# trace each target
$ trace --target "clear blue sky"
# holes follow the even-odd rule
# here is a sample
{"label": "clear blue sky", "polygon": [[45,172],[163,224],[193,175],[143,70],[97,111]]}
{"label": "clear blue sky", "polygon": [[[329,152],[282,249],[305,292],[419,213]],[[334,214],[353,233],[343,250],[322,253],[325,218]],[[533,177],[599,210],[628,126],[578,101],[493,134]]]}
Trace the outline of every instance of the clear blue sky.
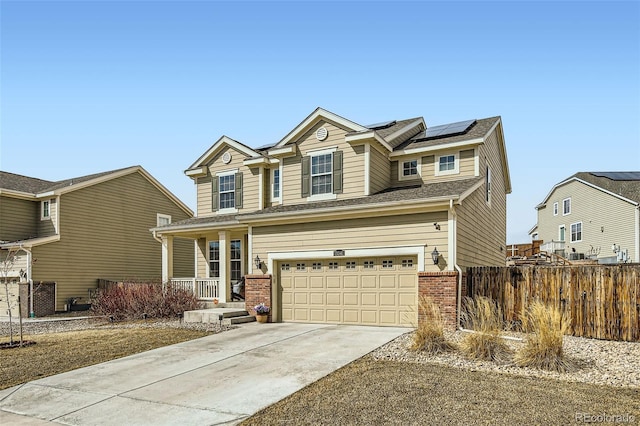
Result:
{"label": "clear blue sky", "polygon": [[554,184],[579,171],[640,170],[640,2],[303,2],[216,2],[124,1],[44,2],[3,0],[0,4],[1,68],[0,169],[52,181],[139,164],[195,210],[195,186],[182,172],[223,134],[254,147],[278,141],[318,105],[361,124],[423,116],[429,126],[469,119],[502,115],[514,193],[508,196],[508,243],[529,241],[528,231],[536,222],[535,205],[543,199]]}

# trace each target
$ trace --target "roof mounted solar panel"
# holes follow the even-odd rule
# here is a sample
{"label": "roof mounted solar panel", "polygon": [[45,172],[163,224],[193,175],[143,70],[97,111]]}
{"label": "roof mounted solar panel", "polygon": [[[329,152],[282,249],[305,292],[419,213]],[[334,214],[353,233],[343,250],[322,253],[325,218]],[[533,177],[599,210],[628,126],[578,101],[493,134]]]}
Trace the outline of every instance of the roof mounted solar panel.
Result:
{"label": "roof mounted solar panel", "polygon": [[272,144],[263,145],[259,147],[258,147],[254,149],[259,151],[261,150],[265,150],[271,148],[276,145],[274,143],[270,143]]}
{"label": "roof mounted solar panel", "polygon": [[616,181],[633,181],[640,180],[640,171],[635,171],[633,172],[591,172],[592,175],[600,177],[604,177]]}
{"label": "roof mounted solar panel", "polygon": [[476,123],[476,120],[467,120],[465,121],[457,122],[443,125],[435,126],[427,128],[425,138],[438,138],[460,134],[464,133],[472,126]]}
{"label": "roof mounted solar panel", "polygon": [[372,130],[377,130],[386,128],[391,127],[391,126],[396,124],[396,120],[390,120],[392,121],[387,121],[364,126],[365,127]]}

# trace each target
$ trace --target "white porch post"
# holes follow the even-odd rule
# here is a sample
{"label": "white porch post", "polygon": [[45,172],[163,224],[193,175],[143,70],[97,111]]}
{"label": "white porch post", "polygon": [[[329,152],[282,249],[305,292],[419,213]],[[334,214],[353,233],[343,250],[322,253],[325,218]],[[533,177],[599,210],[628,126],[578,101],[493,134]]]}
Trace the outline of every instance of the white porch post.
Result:
{"label": "white porch post", "polygon": [[168,283],[173,276],[173,236],[162,236],[162,283]]}
{"label": "white porch post", "polygon": [[219,300],[222,302],[226,302],[227,291],[230,285],[230,231],[219,231],[219,260],[220,264],[219,281]]}

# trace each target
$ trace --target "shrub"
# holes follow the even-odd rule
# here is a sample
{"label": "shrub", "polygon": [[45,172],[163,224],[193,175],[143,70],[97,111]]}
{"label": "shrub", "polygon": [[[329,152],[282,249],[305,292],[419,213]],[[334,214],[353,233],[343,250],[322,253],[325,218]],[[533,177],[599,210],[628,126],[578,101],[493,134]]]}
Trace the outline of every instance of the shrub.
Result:
{"label": "shrub", "polygon": [[485,297],[478,297],[475,299],[465,298],[464,309],[462,316],[465,327],[476,331],[466,335],[461,342],[461,348],[467,357],[472,359],[496,361],[497,362],[508,362],[512,352],[502,339],[502,333],[503,327],[501,310],[493,300]]}
{"label": "shrub", "polygon": [[447,341],[444,336],[444,320],[438,305],[430,297],[422,296],[419,301],[419,309],[425,315],[425,320],[418,324],[417,328],[413,336],[412,344],[409,348],[414,351],[423,351],[432,354],[436,354],[449,351],[454,350],[455,346]]}
{"label": "shrub", "polygon": [[92,302],[92,314],[108,316],[115,320],[150,318],[165,318],[177,316],[185,311],[199,309],[201,305],[191,292],[166,285],[154,283],[125,283],[99,291],[96,297]]}
{"label": "shrub", "polygon": [[571,364],[563,355],[563,337],[569,326],[569,319],[567,314],[562,312],[559,308],[554,308],[538,301],[530,305],[522,320],[524,332],[532,333],[526,339],[525,345],[515,356],[516,364],[523,367],[532,367],[550,371],[565,372],[573,369]]}

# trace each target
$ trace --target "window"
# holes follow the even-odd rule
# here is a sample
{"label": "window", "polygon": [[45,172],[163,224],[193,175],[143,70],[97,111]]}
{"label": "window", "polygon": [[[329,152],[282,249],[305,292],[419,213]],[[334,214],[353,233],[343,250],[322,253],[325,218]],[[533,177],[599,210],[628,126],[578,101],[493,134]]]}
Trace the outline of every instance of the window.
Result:
{"label": "window", "polygon": [[566,226],[562,225],[559,228],[559,241],[565,241]]}
{"label": "window", "polygon": [[346,268],[344,269],[351,270],[355,270],[356,268],[356,262],[354,261],[347,261],[345,265],[346,265]]}
{"label": "window", "polygon": [[374,269],[374,261],[370,260],[368,261],[364,261],[364,269]]}
{"label": "window", "polygon": [[578,222],[578,223],[571,224],[571,242],[578,242],[582,241],[582,222]]}
{"label": "window", "polygon": [[314,262],[312,265],[312,270],[317,271],[321,271],[322,269],[322,263],[320,262]]}
{"label": "window", "polygon": [[219,183],[220,209],[227,209],[235,207],[235,175],[227,175],[225,176],[219,176]]}
{"label": "window", "polygon": [[288,263],[284,263],[282,264],[281,265],[281,271],[289,271],[290,269],[290,264]]}
{"label": "window", "polygon": [[491,170],[487,164],[486,168],[485,181],[485,201],[489,204],[491,200],[490,196],[491,194]]}
{"label": "window", "polygon": [[230,243],[230,265],[231,269],[230,274],[230,278],[231,282],[236,282],[240,280],[242,276],[242,264],[241,241],[239,240],[232,240]]}
{"label": "window", "polygon": [[413,259],[403,259],[402,262],[402,268],[413,268]]}
{"label": "window", "polygon": [[435,175],[438,176],[458,173],[458,154],[452,154],[448,155],[439,156],[435,171]]}
{"label": "window", "polygon": [[420,175],[420,169],[419,171],[420,164],[418,160],[414,159],[415,160],[403,161],[401,164],[399,179],[401,180],[412,179],[417,179]]}
{"label": "window", "polygon": [[306,264],[304,263],[297,263],[296,268],[297,271],[305,271],[306,269]]}
{"label": "window", "polygon": [[170,215],[167,215],[158,213],[157,216],[157,226],[166,226],[171,224],[171,219],[172,219]]}
{"label": "window", "polygon": [[393,260],[383,260],[382,263],[382,268],[385,269],[389,269],[393,268]]}
{"label": "window", "polygon": [[335,148],[331,148],[320,151],[314,151],[305,155],[302,159],[301,170],[301,197],[308,197],[308,201],[336,199],[336,194],[342,192],[342,165],[343,153]]}
{"label": "window", "polygon": [[273,180],[272,178],[273,186],[272,199],[275,201],[279,201],[280,199],[281,186],[280,183],[280,169],[278,168],[273,170]]}
{"label": "window", "polygon": [[571,198],[568,198],[563,200],[563,215],[567,215],[571,213]]}
{"label": "window", "polygon": [[329,262],[329,270],[338,270],[338,262]]}
{"label": "window", "polygon": [[322,154],[322,155],[311,156],[311,195],[315,195],[332,193],[332,154]]}
{"label": "window", "polygon": [[50,217],[50,200],[44,200],[46,201],[42,201],[42,211],[41,215],[42,219],[46,219]]}
{"label": "window", "polygon": [[[232,282],[240,280],[242,276],[242,261],[241,240],[232,240],[230,243],[230,279]],[[219,241],[211,241],[209,244],[209,278],[220,278],[220,246]]]}
{"label": "window", "polygon": [[220,274],[220,261],[219,241],[213,241],[209,243],[209,265],[210,263],[209,276],[211,278],[219,278]]}
{"label": "window", "polygon": [[558,202],[555,202],[553,205],[553,215],[556,216],[558,215]]}

